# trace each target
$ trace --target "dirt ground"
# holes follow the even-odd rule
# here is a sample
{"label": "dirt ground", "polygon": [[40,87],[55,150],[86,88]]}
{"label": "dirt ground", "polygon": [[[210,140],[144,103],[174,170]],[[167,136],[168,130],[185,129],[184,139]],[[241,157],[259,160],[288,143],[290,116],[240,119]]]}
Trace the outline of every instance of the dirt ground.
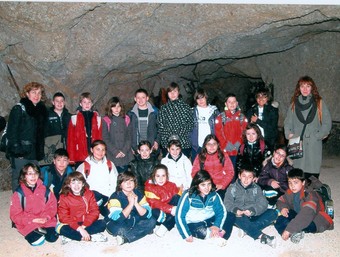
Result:
{"label": "dirt ground", "polygon": [[335,229],[331,231],[327,231],[321,234],[307,234],[303,240],[298,244],[294,244],[289,241],[283,241],[272,226],[265,229],[268,234],[277,236],[277,247],[274,249],[266,245],[263,245],[247,236],[243,238],[238,237],[238,228],[234,229],[231,237],[225,247],[218,247],[213,240],[207,240],[205,241],[196,239],[193,243],[188,243],[183,241],[175,228],[166,234],[164,238],[160,238],[153,234],[133,243],[120,246],[116,246],[114,238],[109,236],[109,241],[104,243],[82,242],[72,242],[62,245],[60,239],[54,244],[47,243],[38,247],[31,247],[19,233],[15,229],[11,228],[11,223],[9,219],[9,208],[11,191],[0,192],[0,257],[36,257],[40,256],[57,257],[103,257],[108,256],[123,257],[167,257],[182,256],[189,257],[212,256],[232,256],[271,257],[275,256],[284,257],[331,257],[340,256],[340,229],[338,228],[340,212],[339,197],[340,199],[340,158],[333,157],[329,157],[323,161],[322,172],[320,177],[321,181],[330,185],[335,207]]}

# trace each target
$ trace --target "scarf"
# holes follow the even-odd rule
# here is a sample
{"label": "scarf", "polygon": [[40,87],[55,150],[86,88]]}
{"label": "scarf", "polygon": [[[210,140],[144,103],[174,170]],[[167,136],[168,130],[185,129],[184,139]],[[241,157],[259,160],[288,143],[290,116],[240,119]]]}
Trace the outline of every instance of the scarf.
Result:
{"label": "scarf", "polygon": [[[302,104],[299,100],[299,98],[298,97],[295,101],[295,109],[297,117],[302,124],[306,124],[306,125],[312,122],[316,114],[317,108],[316,102],[315,101],[313,97],[311,97],[308,103]],[[307,109],[311,108],[305,120],[304,116],[303,118],[302,111],[309,110]],[[305,100],[308,98],[306,97],[301,96],[303,100]]]}

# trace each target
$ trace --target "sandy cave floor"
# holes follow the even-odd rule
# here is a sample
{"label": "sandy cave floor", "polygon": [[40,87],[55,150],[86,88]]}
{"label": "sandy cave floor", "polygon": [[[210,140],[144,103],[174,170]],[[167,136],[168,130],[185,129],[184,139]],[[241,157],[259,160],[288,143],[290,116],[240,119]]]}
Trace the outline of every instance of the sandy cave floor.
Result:
{"label": "sandy cave floor", "polygon": [[231,237],[228,241],[227,246],[221,248],[212,240],[205,241],[196,239],[193,243],[188,243],[183,241],[175,228],[166,234],[164,238],[160,238],[153,234],[133,243],[120,246],[116,246],[114,238],[110,236],[108,242],[103,243],[85,242],[70,242],[65,245],[61,245],[61,239],[54,243],[46,243],[39,247],[31,247],[19,233],[15,229],[11,228],[11,223],[9,219],[9,208],[11,191],[0,192],[0,257],[36,257],[40,256],[57,257],[103,257],[108,256],[123,257],[169,257],[182,256],[189,257],[212,256],[227,256],[231,254],[239,256],[264,257],[271,257],[275,256],[286,257],[336,257],[340,256],[340,230],[338,226],[340,219],[340,207],[339,203],[340,193],[340,158],[334,157],[329,157],[323,160],[322,172],[320,178],[323,182],[329,184],[332,190],[332,196],[335,207],[335,229],[331,231],[327,231],[321,234],[307,234],[303,240],[298,244],[294,244],[289,241],[283,241],[272,226],[265,229],[265,233],[277,236],[277,247],[274,249],[266,245],[263,245],[247,236],[243,238],[238,237],[238,228],[234,229]]}

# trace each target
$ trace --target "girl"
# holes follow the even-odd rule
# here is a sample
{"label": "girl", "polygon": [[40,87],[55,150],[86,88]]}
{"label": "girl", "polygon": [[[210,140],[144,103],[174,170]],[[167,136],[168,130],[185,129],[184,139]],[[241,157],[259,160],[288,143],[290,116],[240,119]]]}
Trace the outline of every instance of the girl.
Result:
{"label": "girl", "polygon": [[264,165],[257,182],[264,190],[264,194],[266,197],[270,206],[274,207],[276,203],[278,198],[285,193],[288,188],[288,180],[287,175],[290,170],[293,169],[291,160],[287,156],[287,147],[284,145],[276,145],[274,148],[274,152],[272,157],[264,161]]}
{"label": "girl", "polygon": [[116,189],[118,172],[114,164],[109,160],[105,157],[106,151],[106,145],[104,141],[100,140],[95,140],[91,145],[91,153],[85,160],[76,170],[82,173],[94,194],[101,214],[107,218],[108,212],[106,205],[110,196]]}
{"label": "girl", "polygon": [[107,154],[108,158],[114,162],[116,166],[119,173],[126,171],[128,169],[128,165],[131,160],[133,160],[133,154],[131,146],[131,135],[130,118],[124,113],[119,97],[112,97],[108,102],[105,109],[106,115],[103,119],[103,139],[107,144]]}
{"label": "girl", "polygon": [[183,239],[184,239],[188,242],[193,242],[193,236],[200,239],[219,238],[218,243],[221,246],[225,246],[230,234],[232,225],[228,227],[226,220],[227,215],[226,210],[220,197],[215,191],[216,188],[208,172],[204,170],[200,170],[194,177],[190,189],[183,194],[179,201],[176,213],[176,226]]}
{"label": "girl", "polygon": [[240,147],[238,151],[236,166],[236,170],[233,181],[236,181],[239,172],[244,162],[252,166],[253,171],[255,172],[255,176],[254,181],[257,182],[258,177],[261,171],[262,163],[266,157],[270,156],[270,152],[266,146],[264,139],[258,126],[253,123],[248,123],[243,133],[242,137],[243,139],[243,143]]}
{"label": "girl", "polygon": [[182,194],[181,190],[177,187],[175,183],[169,181],[169,176],[168,169],[164,164],[159,164],[154,167],[151,177],[145,184],[145,192],[146,198],[152,209],[153,218],[157,219],[157,225],[161,225],[155,230],[155,234],[160,237],[163,237],[167,231],[169,231],[174,227],[175,223],[175,219],[176,207],[181,194]]}
{"label": "girl", "polygon": [[294,160],[294,167],[307,171],[304,173],[306,179],[312,175],[318,178],[319,177],[322,160],[322,140],[328,136],[331,130],[332,122],[329,110],[319,94],[317,87],[313,79],[307,76],[304,76],[299,79],[296,85],[294,94],[291,100],[291,104],[284,122],[285,137],[288,139],[301,136],[304,125],[306,125],[302,141],[303,143],[303,151],[304,153],[302,158]]}
{"label": "girl", "polygon": [[15,191],[11,198],[10,213],[10,217],[16,228],[32,246],[42,245],[45,241],[54,242],[59,238],[55,231],[56,222],[57,204],[55,196],[44,186],[42,181],[39,178],[41,173],[37,165],[29,163],[24,165],[19,174],[19,186]]}
{"label": "girl", "polygon": [[104,220],[98,220],[99,215],[99,211],[94,194],[90,189],[83,175],[79,172],[75,171],[68,176],[64,182],[61,192],[58,209],[58,216],[60,224],[59,223],[56,230],[59,234],[63,235],[62,240],[62,245],[68,241],[66,238],[78,241],[98,241],[103,242],[107,241],[107,237],[103,234],[99,233],[104,231],[106,226]]}
{"label": "girl", "polygon": [[217,192],[218,192],[222,199],[224,199],[226,189],[231,182],[234,176],[234,169],[230,159],[227,153],[222,151],[219,145],[219,141],[215,135],[208,135],[205,139],[203,145],[202,150],[195,160],[193,166],[191,175],[194,177],[198,171],[203,169],[207,171],[210,175],[216,187]]}
{"label": "girl", "polygon": [[215,129],[215,133],[220,142],[221,148],[224,152],[227,152],[235,168],[236,165],[236,161],[238,149],[242,143],[242,133],[246,126],[248,122],[247,118],[241,113],[241,109],[239,108],[237,99],[235,94],[227,94],[225,102],[225,111],[220,114],[216,119]]}
{"label": "girl", "polygon": [[133,173],[128,171],[120,174],[119,173],[116,192],[111,195],[108,205],[108,208],[110,212],[109,216],[110,220],[107,224],[107,230],[111,235],[116,236],[117,244],[120,245],[128,242],[129,243],[133,242],[151,233],[157,221],[152,216],[151,209],[143,193],[136,189],[137,183],[136,178]]}
{"label": "girl", "polygon": [[198,89],[194,95],[194,99],[197,105],[194,109],[193,113],[194,123],[194,127],[191,133],[192,151],[191,156],[191,160],[194,161],[197,155],[201,150],[205,137],[209,134],[215,134],[215,120],[219,112],[216,106],[208,104],[207,99],[208,101],[208,95],[204,89]]}
{"label": "girl", "polygon": [[138,145],[138,154],[136,158],[136,159],[131,162],[130,163],[131,168],[131,172],[134,173],[137,179],[137,188],[142,192],[144,192],[144,185],[147,180],[150,176],[154,167],[159,163],[159,161],[156,157],[152,155],[152,147],[150,142],[145,140],[142,140]]}

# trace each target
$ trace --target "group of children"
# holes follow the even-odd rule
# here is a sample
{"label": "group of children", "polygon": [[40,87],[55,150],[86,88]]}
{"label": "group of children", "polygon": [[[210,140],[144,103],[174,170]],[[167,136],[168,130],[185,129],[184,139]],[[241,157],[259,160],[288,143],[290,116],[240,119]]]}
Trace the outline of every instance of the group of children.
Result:
{"label": "group of children", "polygon": [[[276,238],[261,231],[272,223],[285,241],[289,238],[296,243],[303,237],[304,232],[316,233],[333,228],[333,221],[324,211],[316,191],[306,189],[302,170],[294,169],[287,158],[287,148],[283,145],[273,146],[270,130],[266,123],[262,123],[267,107],[263,108],[263,92],[259,93],[258,101],[260,112],[251,114],[251,123],[240,111],[235,95],[231,94],[226,97],[226,110],[219,114],[216,108],[207,103],[206,91],[199,91],[194,95],[197,102],[193,115],[190,109],[179,97],[179,86],[173,82],[168,89],[169,102],[158,111],[148,101],[148,93],[143,89],[137,90],[135,96],[136,104],[127,116],[122,109],[122,105],[118,97],[111,98],[106,107],[106,115],[102,119],[92,108],[92,101],[89,93],[83,93],[80,98],[80,107],[76,114],[71,117],[65,138],[67,151],[59,148],[54,154],[53,164],[41,168],[30,162],[21,169],[19,184],[12,197],[10,211],[11,219],[19,231],[31,245],[41,245],[44,241],[55,242],[60,234],[64,243],[70,240],[83,241],[106,241],[105,230],[116,239],[118,245],[133,242],[153,232],[161,238],[176,225],[180,235],[188,242],[192,242],[194,238],[215,240],[219,246],[225,246],[234,225],[240,228],[245,234],[275,248]],[[275,123],[275,110],[268,107],[272,116]],[[157,158],[161,149],[164,153],[162,159]],[[76,171],[72,171],[69,163],[74,164]],[[195,148],[191,148],[190,138],[194,142]]]}

